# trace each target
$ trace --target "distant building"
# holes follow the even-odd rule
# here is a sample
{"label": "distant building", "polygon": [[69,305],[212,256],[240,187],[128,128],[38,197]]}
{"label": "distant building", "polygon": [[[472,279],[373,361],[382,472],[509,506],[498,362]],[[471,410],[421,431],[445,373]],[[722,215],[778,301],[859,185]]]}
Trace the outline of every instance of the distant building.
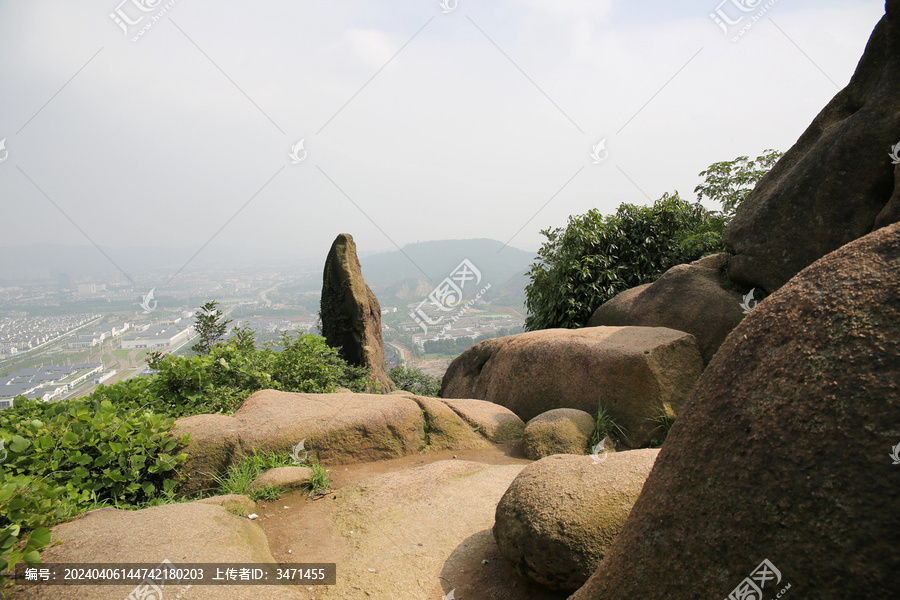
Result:
{"label": "distant building", "polygon": [[99,385],[107,381],[116,375],[117,371],[115,369],[104,373],[94,380],[94,385]]}
{"label": "distant building", "polygon": [[[46,402],[61,396],[93,375],[102,371],[102,364],[94,363],[79,363],[71,365],[51,365],[22,369],[12,375],[0,379],[0,408],[9,408],[12,399],[20,395],[30,398],[39,399]],[[6,399],[10,403],[3,403]]]}
{"label": "distant building", "polygon": [[122,344],[122,349],[165,349],[179,344],[189,339],[193,336],[194,332],[193,326],[189,325],[174,324],[172,325],[161,325],[153,326],[140,333],[131,335],[123,339]]}

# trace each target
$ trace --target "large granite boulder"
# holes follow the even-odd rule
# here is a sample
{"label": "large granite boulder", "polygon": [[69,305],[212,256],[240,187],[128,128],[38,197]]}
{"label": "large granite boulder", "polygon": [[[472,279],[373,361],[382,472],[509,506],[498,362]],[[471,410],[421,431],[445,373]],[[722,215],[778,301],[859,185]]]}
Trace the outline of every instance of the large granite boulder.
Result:
{"label": "large granite boulder", "polygon": [[736,282],[764,288],[768,293],[776,290],[803,268],[843,245],[900,218],[900,199],[895,193],[895,169],[888,155],[900,137],[900,1],[887,0],[887,14],[876,27],[850,82],[819,114],[795,144],[751,192],[725,231],[726,248],[733,256],[728,265],[728,276]]}
{"label": "large granite boulder", "polygon": [[501,554],[519,574],[529,580],[552,589],[573,591],[579,588],[593,573],[623,525],[649,474],[659,449],[647,449],[616,453],[599,462],[590,456],[555,455],[540,460],[524,468],[509,487],[497,506],[493,531]]}
{"label": "large granite boulder", "polygon": [[397,458],[425,451],[480,449],[490,447],[489,442],[509,442],[520,438],[525,423],[507,409],[489,402],[467,399],[445,401],[412,395],[338,393],[334,394],[307,394],[262,390],[251,395],[232,416],[218,415],[197,415],[176,420],[174,431],[175,435],[190,434],[190,441],[184,450],[189,459],[179,468],[182,479],[181,493],[192,494],[216,487],[216,476],[221,476],[228,467],[254,452],[292,453],[300,441],[305,443],[297,458],[311,455],[324,464],[341,464]]}
{"label": "large granite boulder", "polygon": [[593,416],[581,410],[566,408],[549,410],[533,418],[526,424],[523,436],[523,449],[526,459],[537,460],[556,454],[571,454],[582,455],[586,453],[591,438],[596,428],[595,420]]}
{"label": "large granite boulder", "polygon": [[322,334],[329,345],[339,349],[341,356],[351,364],[368,367],[372,373],[374,388],[383,393],[396,389],[388,375],[384,359],[384,347],[381,329],[381,310],[378,300],[364,280],[353,239],[350,234],[339,234],[333,244],[325,262],[321,300]]}
{"label": "large granite boulder", "polygon": [[897,509],[900,471],[889,455],[900,439],[900,224],[894,224],[859,239],[817,261],[764,301],[729,336],[700,379],[663,446],[655,466],[619,537],[587,584],[573,596],[573,600],[687,599],[725,598],[755,572],[758,586],[761,570],[781,573],[762,589],[768,599],[792,583],[800,596],[827,600],[895,597],[900,587],[900,513]]}
{"label": "large granite boulder", "polygon": [[600,306],[593,314],[586,326],[629,326],[664,327],[692,334],[697,340],[704,363],[708,363],[726,337],[742,320],[744,313],[741,307],[742,295],[737,291],[725,287],[724,273],[729,255],[723,253],[710,256],[689,264],[678,265],[670,269],[654,282],[624,291]]}
{"label": "large granite boulder", "polygon": [[625,431],[624,443],[631,447],[646,447],[655,436],[662,437],[662,429],[654,419],[662,413],[674,417],[704,368],[695,338],[690,334],[665,328],[635,327],[592,327],[577,330],[551,329],[486,340],[468,349],[453,361],[443,377],[441,394],[442,398],[479,398],[506,407],[526,421],[546,411],[557,408],[574,408],[593,414],[602,406]]}
{"label": "large granite boulder", "polygon": [[[258,524],[230,513],[227,509],[204,501],[161,506],[134,511],[105,508],[89,512],[69,522],[52,527],[51,544],[41,552],[42,563],[113,563],[122,566],[140,563],[162,568],[187,568],[190,563],[276,563],[271,553],[266,535]],[[261,597],[261,587],[256,585],[193,585],[169,582],[165,584],[160,580],[144,585],[139,592],[135,585],[26,585],[14,597],[31,600],[101,600],[133,598],[200,600],[254,600]],[[306,597],[290,587],[281,585],[266,585],[263,597],[275,600],[299,599]],[[152,590],[154,594],[142,595]]]}

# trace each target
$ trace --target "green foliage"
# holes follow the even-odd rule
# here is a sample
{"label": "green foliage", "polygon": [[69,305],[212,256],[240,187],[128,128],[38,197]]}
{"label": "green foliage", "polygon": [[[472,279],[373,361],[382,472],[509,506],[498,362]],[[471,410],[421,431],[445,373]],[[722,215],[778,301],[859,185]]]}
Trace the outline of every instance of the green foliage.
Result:
{"label": "green foliage", "polygon": [[206,355],[210,353],[211,348],[223,338],[227,330],[227,326],[232,320],[223,318],[224,314],[218,309],[218,303],[215,301],[208,301],[196,312],[194,328],[199,336],[199,340],[191,349],[201,355]]}
{"label": "green foliage", "polygon": [[[746,155],[731,161],[715,163],[699,175],[706,178],[694,191],[699,195],[697,204],[681,200],[677,193],[666,194],[649,207],[622,204],[614,215],[604,216],[594,209],[583,215],[570,217],[566,228],[548,229],[540,232],[547,238],[529,272],[531,281],[526,288],[526,308],[530,314],[526,320],[526,329],[533,330],[557,327],[576,328],[583,326],[594,310],[620,292],[653,281],[671,267],[698,259],[708,254],[724,251],[723,235],[726,226],[750,191],[783,154],[773,150],[769,150],[752,161]],[[722,203],[722,212],[706,210],[699,202],[703,197]]]}
{"label": "green foliage", "polygon": [[[175,419],[129,404],[118,406],[106,399],[93,398],[47,403],[18,397],[11,408],[0,411],[0,433],[4,447],[0,454],[4,459],[0,467],[0,567],[5,560],[11,566],[21,559],[30,564],[39,560],[38,550],[46,545],[49,535],[45,528],[94,506],[108,502],[125,506],[143,505],[160,496],[173,494],[178,482],[175,468],[188,457],[177,451],[189,441],[185,435],[178,440],[169,433]],[[17,550],[17,542],[25,540],[29,531],[24,548]]]}
{"label": "green foliage", "polygon": [[676,419],[675,415],[663,407],[658,407],[655,411],[653,416],[649,419],[662,429],[663,434],[661,439],[654,438],[651,442],[653,446],[653,441],[657,441],[656,445],[660,445],[667,437],[670,430]]}
{"label": "green foliage", "polygon": [[[361,392],[367,388],[369,372],[366,368],[350,366],[319,336],[299,334],[294,340],[286,331],[277,343],[257,349],[253,343],[253,331],[238,328],[230,341],[213,346],[208,355],[180,356],[167,355],[154,361],[151,366],[160,372],[149,378],[145,391],[139,397],[139,402],[149,403],[156,410],[175,416],[208,413],[231,413],[253,392],[265,389],[307,393],[328,393],[340,386]],[[102,393],[109,394],[109,390],[120,384],[116,384]],[[141,384],[130,384],[136,388]]]}
{"label": "green foliage", "polygon": [[[227,494],[246,495],[255,501],[276,499],[286,492],[278,486],[267,485],[254,490],[250,490],[251,483],[264,472],[274,468],[297,465],[289,455],[266,452],[254,452],[239,463],[231,465],[224,476],[215,478],[220,487],[215,494]],[[321,493],[330,487],[331,481],[325,469],[315,459],[309,459],[305,466],[314,471],[308,487],[312,496]]]}
{"label": "green foliage", "polygon": [[313,470],[313,475],[310,481],[310,496],[315,496],[323,494],[330,490],[331,484],[331,478],[328,474],[328,472],[322,465],[315,461],[311,461],[308,466]]}
{"label": "green foliage", "polygon": [[410,392],[417,395],[423,396],[438,397],[441,386],[441,380],[435,377],[431,376],[416,368],[409,368],[402,366],[397,366],[390,369],[389,374],[390,379],[395,383],[398,389]]}
{"label": "green foliage", "polygon": [[624,439],[625,431],[606,410],[602,405],[599,406],[595,421],[595,430],[589,442],[589,447],[593,447],[608,436],[614,439]]}
{"label": "green foliage", "polygon": [[784,153],[769,149],[752,161],[745,155],[733,160],[715,163],[699,175],[705,178],[704,182],[695,188],[699,201],[705,197],[718,202],[722,204],[722,212],[728,221],[732,218],[743,201],[756,184],[774,165]]}
{"label": "green foliage", "polygon": [[620,292],[653,281],[671,267],[698,259],[705,255],[724,250],[722,235],[726,223],[723,217],[706,209],[701,205],[683,200],[676,194],[665,195],[650,206],[622,204],[614,215],[604,216],[594,209],[583,215],[570,217],[566,228],[547,229],[541,232],[547,239],[538,253],[538,260],[529,271],[531,280],[526,289],[526,305],[530,314],[526,320],[526,330],[553,328],[581,328],[597,307]]}
{"label": "green foliage", "polygon": [[[229,494],[246,495],[255,500],[261,497],[255,492],[250,492],[250,483],[265,471],[275,468],[294,465],[290,455],[265,452],[254,452],[236,464],[232,464],[225,475],[214,477],[219,485],[219,489],[217,493],[225,495]],[[272,493],[271,489],[267,491],[260,491],[261,494],[268,495]]]}

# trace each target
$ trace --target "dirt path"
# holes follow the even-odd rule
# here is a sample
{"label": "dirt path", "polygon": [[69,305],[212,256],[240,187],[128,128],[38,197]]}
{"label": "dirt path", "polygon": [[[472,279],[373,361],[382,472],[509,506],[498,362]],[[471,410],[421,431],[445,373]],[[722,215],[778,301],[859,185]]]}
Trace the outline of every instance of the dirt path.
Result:
{"label": "dirt path", "polygon": [[267,534],[273,556],[280,562],[337,562],[338,586],[330,587],[307,587],[302,590],[308,599],[332,598],[439,599],[453,589],[456,600],[563,600],[568,594],[555,594],[533,587],[518,577],[500,556],[490,530],[493,523],[493,509],[509,482],[529,461],[522,456],[521,442],[482,450],[451,451],[378,462],[336,467],[331,474],[333,491],[317,501],[309,499],[306,492],[293,492],[274,502],[258,504],[259,522]]}

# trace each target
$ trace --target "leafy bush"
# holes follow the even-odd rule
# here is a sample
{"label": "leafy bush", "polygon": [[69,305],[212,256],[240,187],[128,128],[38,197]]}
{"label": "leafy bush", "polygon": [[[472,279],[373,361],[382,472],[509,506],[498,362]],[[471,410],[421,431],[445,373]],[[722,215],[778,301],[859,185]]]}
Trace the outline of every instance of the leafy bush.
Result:
{"label": "leafy bush", "polygon": [[[177,439],[170,434],[174,419],[129,405],[117,406],[105,399],[94,398],[48,403],[18,397],[11,408],[0,411],[0,433],[4,448],[0,454],[4,459],[0,467],[0,567],[6,562],[11,569],[20,558],[32,565],[40,559],[37,550],[45,546],[49,539],[47,527],[97,505],[109,502],[125,506],[141,505],[163,496],[171,497],[177,485],[175,467],[187,457],[178,453],[178,448],[188,442],[187,436]],[[15,549],[30,531],[23,550]]]}
{"label": "leafy bush", "polygon": [[703,183],[697,186],[694,191],[698,194],[698,201],[705,197],[721,203],[723,215],[729,220],[733,218],[740,206],[759,180],[770,170],[784,153],[770,149],[769,148],[764,154],[751,161],[747,156],[742,156],[730,161],[726,161],[715,163],[699,175],[705,178]]}
{"label": "leafy bush", "polygon": [[389,372],[389,377],[396,385],[398,389],[406,391],[422,396],[438,397],[441,386],[441,380],[435,377],[429,375],[418,369],[401,366],[395,366]]}
{"label": "leafy bush", "polygon": [[539,262],[533,264],[529,272],[531,280],[526,289],[526,305],[530,314],[526,320],[526,329],[531,330],[551,328],[581,328],[597,307],[620,292],[653,281],[671,267],[698,259],[705,255],[725,250],[722,239],[726,222],[723,216],[706,209],[701,205],[683,200],[676,194],[666,194],[651,206],[621,205],[615,214],[605,217],[594,208],[585,215],[570,217],[566,228],[547,229],[541,232],[547,239],[538,253]]}
{"label": "leafy bush", "polygon": [[[565,230],[559,228],[540,232],[549,240],[539,250],[537,263],[533,264],[529,273],[532,279],[526,289],[526,307],[530,314],[526,321],[526,329],[532,330],[556,327],[581,328],[595,309],[621,291],[653,281],[672,266],[693,261],[708,254],[724,251],[723,236],[725,228],[754,186],[782,156],[781,152],[766,150],[764,154],[751,161],[747,156],[714,164],[699,174],[705,180],[695,188],[699,202],[692,204],[680,199],[677,192],[673,195],[666,194],[649,207],[621,204],[616,214],[605,217],[594,209],[584,215],[571,217]],[[710,211],[698,203],[705,198],[721,203],[722,212]]]}
{"label": "leafy bush", "polygon": [[[239,330],[231,341],[213,346],[209,354],[184,357],[154,355],[149,364],[160,373],[149,378],[144,391],[136,400],[148,404],[156,410],[175,416],[206,413],[233,412],[251,393],[264,389],[309,393],[328,393],[339,387],[346,387],[354,391],[365,391],[368,384],[369,371],[365,368],[350,366],[321,337],[313,335],[299,335],[295,340],[287,333],[283,333],[280,342],[256,349],[250,330]],[[274,349],[278,344],[283,348],[280,352]]]}

